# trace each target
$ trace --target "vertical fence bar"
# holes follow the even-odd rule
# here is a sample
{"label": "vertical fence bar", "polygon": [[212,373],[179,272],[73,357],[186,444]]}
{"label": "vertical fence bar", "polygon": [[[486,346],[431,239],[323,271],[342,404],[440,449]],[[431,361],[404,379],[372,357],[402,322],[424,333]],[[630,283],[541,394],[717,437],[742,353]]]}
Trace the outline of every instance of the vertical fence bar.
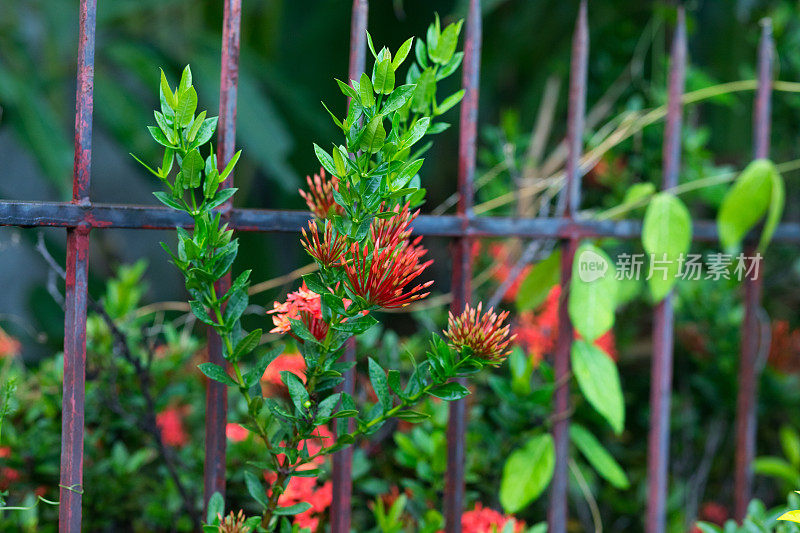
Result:
{"label": "vertical fence bar", "polygon": [[[219,116],[217,132],[217,158],[218,168],[224,168],[233,156],[235,151],[235,129],[236,125],[241,12],[241,0],[224,0],[220,80],[220,93]],[[205,433],[206,445],[204,467],[204,508],[215,491],[225,494],[227,399],[227,390],[225,385],[208,379],[206,402],[206,420]],[[208,331],[208,358],[210,362],[225,366],[220,337],[209,326]],[[230,288],[231,277],[229,272],[215,284],[217,294],[224,294]],[[229,200],[221,208],[223,218],[228,218],[233,203]],[[224,181],[223,187],[233,187],[233,172]]]}
{"label": "vertical fence bar", "polygon": [[[650,397],[651,421],[648,439],[648,496],[646,529],[648,533],[663,533],[665,529],[665,512],[668,473],[670,412],[673,358],[673,295],[671,291],[656,307],[654,312],[653,355],[651,370],[651,393]],[[677,186],[680,163],[682,112],[681,100],[685,84],[686,52],[686,32],[684,8],[679,6],[677,16],[677,24],[671,51],[668,93],[668,104],[663,147],[663,167],[662,188],[667,189]]]}
{"label": "vertical fence bar", "polygon": [[[331,528],[331,533],[349,533],[351,525],[352,471],[353,447],[348,447],[333,454],[332,461],[332,478],[333,492],[330,516]],[[354,0],[352,8],[348,75],[350,80],[358,80],[365,70],[366,52],[366,34],[368,19],[368,0]],[[355,392],[355,367],[345,372],[341,391],[352,396]],[[347,342],[342,361],[347,362],[356,362],[356,345],[355,338],[351,338]],[[351,418],[336,420],[335,424],[347,424],[347,432],[354,431],[354,422]]]}
{"label": "vertical fence bar", "polygon": [[[476,154],[482,27],[480,0],[470,0],[468,8],[462,79],[462,86],[465,92],[461,105],[459,129],[458,194],[457,214],[461,217],[465,228],[473,212],[474,181]],[[446,533],[461,533],[461,517],[464,505],[465,436],[467,420],[466,398],[450,403],[447,433],[448,452],[444,495],[445,529]],[[459,314],[471,299],[472,259],[471,248],[472,239],[465,236],[454,240],[452,244],[452,267],[451,290],[452,294],[451,311]]]}
{"label": "vertical fence bar", "polygon": [[[86,327],[88,292],[89,225],[83,224],[67,231],[67,243],[65,301],[64,368],[63,386],[59,524],[59,532],[79,533],[81,529],[85,382],[86,348]],[[91,162],[94,64],[96,22],[96,0],[82,0],[80,4],[75,127],[75,145],[72,202],[89,207],[89,197]]]}
{"label": "vertical fence bar", "polygon": [[[761,266],[757,266],[757,275],[753,278],[746,276],[744,280],[744,297],[745,313],[742,332],[736,419],[736,441],[734,503],[734,516],[739,521],[743,520],[751,497],[752,475],[752,464],[755,454],[757,396],[759,373],[759,330],[758,311],[760,306],[762,287]],[[753,135],[754,155],[756,159],[768,157],[770,144],[770,122],[773,58],[772,26],[770,19],[764,19],[758,55],[758,86],[755,101],[753,123]],[[757,262],[755,247],[749,247],[747,255]]]}
{"label": "vertical fence bar", "polygon": [[[561,297],[559,303],[559,326],[554,365],[556,387],[555,392],[553,434],[555,445],[556,463],[550,490],[548,517],[549,532],[554,533],[564,533],[567,528],[568,504],[569,401],[570,381],[570,353],[574,334],[568,311],[568,296],[574,256],[580,240],[573,236],[566,243],[561,262]],[[568,153],[565,172],[565,182],[560,201],[564,204],[566,218],[574,219],[580,204],[580,160],[582,152],[582,137],[584,128],[589,44],[587,2],[583,0],[580,5],[572,45],[568,110],[567,137]]]}

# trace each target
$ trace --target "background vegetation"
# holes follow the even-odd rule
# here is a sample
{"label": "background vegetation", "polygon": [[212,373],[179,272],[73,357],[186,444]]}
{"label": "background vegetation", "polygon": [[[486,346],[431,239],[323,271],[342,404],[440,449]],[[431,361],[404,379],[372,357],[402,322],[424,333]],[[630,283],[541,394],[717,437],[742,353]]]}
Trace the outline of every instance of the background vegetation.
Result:
{"label": "background vegetation", "polygon": [[[238,206],[302,209],[297,189],[319,167],[310,144],[334,137],[334,128],[319,101],[345,103],[332,79],[346,73],[350,12],[348,0],[291,1],[265,0],[243,2],[238,143],[244,150],[237,172]],[[98,3],[98,17],[92,198],[96,201],[152,203],[153,180],[127,154],[132,151],[151,161],[158,156],[142,125],[152,123],[153,91],[160,65],[175,79],[183,64],[191,63],[203,107],[216,109],[221,15],[220,2],[187,0],[120,0]],[[533,170],[543,170],[564,134],[569,47],[577,6],[554,0],[484,0],[484,34],[480,95],[479,203],[482,214],[511,214],[526,208],[513,193],[530,171],[526,154],[542,108],[553,123]],[[24,200],[62,200],[70,197],[78,6],[63,0],[21,0],[4,5],[0,28],[0,179],[0,197]],[[670,521],[675,531],[683,531],[697,516],[717,510],[716,518],[730,513],[733,455],[732,434],[741,303],[735,283],[708,282],[679,285],[671,475]],[[591,43],[588,104],[597,117],[586,137],[589,147],[596,146],[624,115],[665,103],[666,56],[675,11],[670,3],[614,0],[590,4]],[[14,441],[24,443],[23,434],[58,436],[58,366],[52,358],[62,348],[63,314],[58,301],[59,282],[36,249],[39,231],[0,228],[0,326],[20,341],[26,372],[42,373],[20,390],[41,400],[40,412],[26,414]],[[770,506],[785,502],[785,492],[800,485],[800,446],[789,428],[800,428],[798,284],[800,265],[796,248],[775,244],[768,253],[764,303],[774,334],[759,407],[759,454],[787,458],[761,462],[774,477],[757,477],[757,494]],[[760,18],[772,17],[778,58],[776,79],[800,81],[800,20],[794,0],[694,1],[688,4],[690,70],[687,91],[753,77]],[[644,514],[650,314],[640,297],[623,309],[616,323],[616,347],[628,409],[628,428],[619,440],[608,434],[603,440],[626,471],[631,487],[626,493],[586,474],[603,521],[609,530],[637,530]],[[473,412],[470,446],[499,450],[496,457],[470,457],[470,500],[500,509],[496,494],[505,458],[535,430],[530,421],[547,419],[540,401],[519,385],[522,374],[512,368],[481,386]],[[751,158],[751,92],[725,93],[687,108],[681,181],[692,181],[744,166]],[[430,405],[435,416],[423,432],[383,443],[407,469],[399,477],[381,462],[369,461],[381,448],[361,450],[359,496],[367,502],[399,485],[414,493],[409,508],[419,517],[436,504],[441,483],[444,412]],[[99,300],[119,265],[149,258],[141,305],[183,298],[181,282],[156,244],[165,234],[118,230],[93,232],[90,292]],[[661,125],[657,122],[614,146],[585,178],[585,208],[619,205],[633,183],[660,183]],[[376,39],[396,49],[408,35],[422,35],[435,11],[446,21],[465,15],[466,1],[379,0],[371,2],[369,28]],[[239,263],[254,269],[254,282],[272,279],[306,263],[293,237],[243,235]],[[423,211],[443,212],[456,180],[457,127],[442,133],[427,161],[423,180],[429,192]],[[393,318],[392,333],[363,346],[390,358],[418,345],[415,333],[442,325],[444,306]],[[800,94],[781,92],[774,97],[772,157],[776,164],[797,159]],[[202,443],[202,387],[197,379],[174,388],[164,376],[153,385],[160,412],[180,401],[196,407],[185,414],[193,443]],[[86,485],[98,498],[110,496],[102,484],[108,471],[120,476],[127,460],[114,442],[129,442],[128,424],[91,453],[99,453]],[[505,257],[484,244],[478,257],[479,293],[489,296],[502,278],[488,271]],[[57,456],[42,461],[44,450],[29,450],[31,491],[41,483],[52,488]],[[247,320],[263,321],[263,311],[295,286],[288,279],[253,297]],[[684,198],[696,218],[715,215],[707,206],[718,205],[722,189],[709,188]],[[449,286],[447,248],[431,240],[437,291],[446,296]],[[107,427],[101,372],[89,374],[90,387],[100,387],[86,404],[99,426]],[[162,331],[158,338],[180,362],[196,356],[197,343],[188,336],[167,339]],[[593,510],[576,484],[573,502],[577,531],[591,526]],[[785,172],[787,199],[784,219],[798,221],[797,172]],[[202,454],[197,447],[181,447],[186,479],[198,479]],[[44,243],[58,261],[63,261],[64,231],[42,230]],[[140,502],[99,528],[138,517],[148,494],[144,484]],[[543,499],[518,514],[531,525],[543,518]],[[102,369],[112,346],[95,344],[89,361]],[[171,512],[180,512],[180,496],[168,482],[163,498]],[[170,520],[153,509],[143,527],[162,527]],[[144,473],[156,487],[170,474],[155,466]],[[134,375],[120,390],[139,391]],[[487,439],[502,437],[507,444],[487,448]],[[356,519],[372,526],[374,518],[365,510]],[[579,422],[599,427],[592,417],[578,413]],[[504,253],[518,254],[516,243],[504,243]],[[150,450],[146,441],[123,451]],[[495,199],[511,193],[508,204]],[[126,413],[141,408],[122,404]]]}

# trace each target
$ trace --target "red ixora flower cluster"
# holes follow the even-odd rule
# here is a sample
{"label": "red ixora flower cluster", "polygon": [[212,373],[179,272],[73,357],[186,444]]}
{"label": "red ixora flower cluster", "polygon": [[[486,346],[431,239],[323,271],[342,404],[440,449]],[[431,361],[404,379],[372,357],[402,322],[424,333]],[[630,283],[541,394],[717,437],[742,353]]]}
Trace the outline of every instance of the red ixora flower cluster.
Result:
{"label": "red ixora flower cluster", "polygon": [[490,508],[484,508],[481,503],[476,503],[474,510],[464,512],[461,519],[462,533],[498,533],[504,530],[508,523],[512,523],[513,533],[522,533],[525,528],[525,523],[516,519],[511,516],[506,516]]}
{"label": "red ixora flower cluster", "polygon": [[308,289],[304,281],[300,288],[287,296],[286,302],[282,303],[275,302],[272,310],[267,312],[273,315],[273,322],[275,327],[269,332],[273,333],[291,333],[291,319],[301,320],[311,333],[319,340],[324,339],[328,331],[328,326],[322,319],[320,295]]}
{"label": "red ixora flower cluster", "polygon": [[502,324],[509,315],[508,311],[501,312],[499,315],[493,312],[493,307],[483,314],[482,303],[479,303],[476,309],[467,304],[463,312],[456,317],[451,311],[448,318],[448,328],[444,333],[456,349],[470,348],[476,358],[483,359],[491,364],[500,364],[511,352],[508,346],[515,336],[510,336],[510,324]]}
{"label": "red ixora flower cluster", "polygon": [[327,218],[332,211],[335,214],[340,214],[344,211],[335,201],[333,195],[334,190],[338,191],[339,184],[337,176],[331,176],[330,180],[327,179],[324,168],[320,168],[320,173],[313,176],[307,176],[306,180],[309,187],[309,191],[298,190],[300,194],[304,199],[309,209],[315,216],[321,219]]}
{"label": "red ixora flower cluster", "polygon": [[322,241],[320,238],[316,221],[313,220],[309,222],[309,233],[303,227],[301,243],[307,253],[325,267],[330,267],[340,262],[347,248],[347,239],[342,235],[336,235],[334,238],[332,224],[326,220]]}
{"label": "red ixora flower cluster", "polygon": [[351,249],[352,261],[342,260],[342,264],[353,291],[370,304],[389,309],[404,307],[428,295],[424,290],[434,282],[430,281],[408,288],[412,281],[416,279],[433,261],[421,262],[422,258],[428,251],[420,245],[421,237],[410,241],[410,224],[419,212],[410,214],[408,204],[401,209],[395,206],[396,215],[387,219],[376,219],[371,228],[371,237],[363,247],[353,242]]}

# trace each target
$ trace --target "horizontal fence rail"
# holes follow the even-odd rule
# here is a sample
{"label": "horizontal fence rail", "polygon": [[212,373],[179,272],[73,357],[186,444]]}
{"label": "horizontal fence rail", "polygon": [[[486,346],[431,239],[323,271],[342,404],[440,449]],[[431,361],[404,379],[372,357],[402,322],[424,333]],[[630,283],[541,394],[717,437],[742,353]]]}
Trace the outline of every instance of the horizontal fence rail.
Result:
{"label": "horizontal fence rail", "polygon": [[[557,239],[563,243],[561,322],[555,357],[556,389],[553,431],[557,457],[548,510],[549,532],[565,533],[569,519],[568,455],[570,348],[573,334],[565,304],[574,253],[581,239],[601,237],[640,239],[643,225],[639,220],[598,219],[579,211],[581,177],[586,170],[581,163],[589,53],[589,19],[585,0],[578,6],[570,66],[566,172],[555,216],[534,218],[475,216],[473,206],[481,48],[481,1],[468,1],[462,82],[465,92],[460,115],[458,165],[458,203],[455,215],[421,215],[414,223],[415,234],[452,239],[452,310],[459,311],[471,300],[471,243],[475,238],[514,237],[538,240]],[[189,217],[164,207],[91,203],[89,196],[91,156],[96,0],[80,0],[73,198],[70,203],[0,200],[0,226],[67,228],[63,405],[59,524],[60,532],[78,533],[81,529],[81,510],[89,234],[96,229],[168,230],[191,224]],[[648,449],[648,493],[647,532],[664,532],[668,486],[669,432],[673,334],[673,313],[670,296],[655,309],[651,394],[651,426]],[[745,307],[737,415],[737,448],[734,495],[737,517],[741,519],[750,496],[756,420],[758,311],[761,290],[760,279],[745,285]],[[221,167],[234,154],[241,9],[241,0],[224,0],[220,75],[219,163]],[[677,186],[680,160],[681,100],[683,95],[687,50],[684,10],[679,6],[670,59],[669,100],[665,121],[663,190],[669,191]],[[460,533],[464,501],[465,430],[468,418],[465,402],[452,403],[447,427],[448,457],[444,499],[446,533]],[[205,498],[225,488],[225,426],[227,406],[224,389],[212,382],[208,389],[206,425]],[[770,24],[764,23],[758,57],[758,83],[754,113],[754,156],[769,156],[771,78],[774,61]],[[304,211],[237,209],[228,204],[221,209],[235,231],[291,234],[303,228],[312,216]],[[331,521],[333,533],[349,533],[352,484],[352,450],[338,452],[333,463],[334,496]],[[368,0],[354,0],[352,8],[349,76],[355,78],[364,71]],[[773,235],[775,241],[800,245],[800,223],[781,223]],[[716,221],[693,221],[693,240],[709,242],[718,240]],[[222,362],[219,341],[209,335],[209,359]],[[355,359],[355,342],[349,342],[344,358]],[[344,388],[352,391],[355,377],[349,372]]]}
{"label": "horizontal fence rail", "polygon": [[[612,237],[622,239],[637,239],[641,237],[642,222],[638,220],[599,220],[588,218],[521,218],[494,216],[420,215],[413,223],[414,234],[439,237],[455,237],[464,236],[479,237],[562,238]],[[165,207],[97,203],[84,206],[67,203],[0,200],[0,226],[35,227],[73,227],[84,226],[95,229],[115,229],[173,230],[176,226],[191,227],[191,218]],[[307,211],[246,209],[233,208],[230,212],[230,227],[238,231],[273,233],[299,233],[313,216]],[[717,223],[712,220],[692,220],[693,241],[710,242],[718,240]],[[800,245],[800,223],[785,222],[777,225],[772,241]]]}

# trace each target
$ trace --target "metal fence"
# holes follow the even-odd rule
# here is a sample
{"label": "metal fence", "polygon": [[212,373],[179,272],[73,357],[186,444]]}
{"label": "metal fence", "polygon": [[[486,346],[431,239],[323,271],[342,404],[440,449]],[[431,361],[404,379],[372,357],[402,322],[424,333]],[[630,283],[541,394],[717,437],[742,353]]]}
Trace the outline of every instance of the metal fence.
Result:
{"label": "metal fence", "polygon": [[[67,230],[63,405],[59,525],[60,532],[80,532],[83,460],[88,256],[90,231],[108,228],[169,229],[192,222],[181,214],[163,207],[101,204],[90,201],[94,59],[96,27],[96,0],[81,0],[78,56],[73,195],[71,203],[49,203],[0,200],[0,225],[26,227],[58,226]],[[579,218],[581,164],[589,42],[586,0],[579,5],[573,42],[569,91],[564,216],[531,218],[475,217],[473,206],[481,35],[481,0],[470,0],[466,31],[459,141],[457,214],[449,216],[419,216],[413,229],[419,234],[452,238],[452,309],[460,311],[470,299],[472,271],[470,241],[480,237],[518,237],[530,239],[557,239],[564,242],[561,270],[561,286],[568,287],[575,250],[582,238],[601,237],[636,239],[641,235],[641,222],[628,220],[596,221]],[[654,309],[646,529],[650,533],[664,532],[668,476],[669,427],[673,353],[673,307],[671,294]],[[737,405],[735,475],[735,515],[741,519],[749,502],[755,442],[758,328],[756,313],[760,305],[761,283],[759,279],[744,282],[745,308]],[[559,333],[555,355],[555,408],[553,433],[556,451],[555,473],[549,491],[549,531],[565,533],[567,517],[570,348],[573,334],[562,290]],[[219,167],[223,167],[234,154],[241,9],[241,0],[224,0],[218,143]],[[680,139],[686,59],[686,30],[683,8],[678,6],[677,24],[673,35],[663,151],[663,189],[675,188],[680,166]],[[466,405],[463,400],[451,403],[447,435],[448,451],[444,507],[447,533],[459,533],[464,500],[464,477]],[[216,491],[224,493],[227,401],[225,385],[210,381],[208,386],[206,410],[205,501]],[[774,57],[769,23],[763,25],[758,57],[758,82],[753,115],[754,157],[769,155],[771,79]],[[260,232],[298,232],[310,217],[306,212],[231,208],[229,204],[222,209],[234,230]],[[333,462],[334,499],[331,510],[332,533],[350,532],[352,449],[336,453]],[[368,0],[353,0],[349,76],[355,80],[364,69]],[[800,224],[779,224],[773,239],[800,244]],[[718,238],[714,221],[694,221],[694,240],[711,241]],[[209,333],[209,360],[224,364],[218,337]],[[354,381],[352,370],[343,386],[352,392]],[[355,358],[354,344],[349,344],[344,357]],[[229,286],[230,275],[219,283]]]}

